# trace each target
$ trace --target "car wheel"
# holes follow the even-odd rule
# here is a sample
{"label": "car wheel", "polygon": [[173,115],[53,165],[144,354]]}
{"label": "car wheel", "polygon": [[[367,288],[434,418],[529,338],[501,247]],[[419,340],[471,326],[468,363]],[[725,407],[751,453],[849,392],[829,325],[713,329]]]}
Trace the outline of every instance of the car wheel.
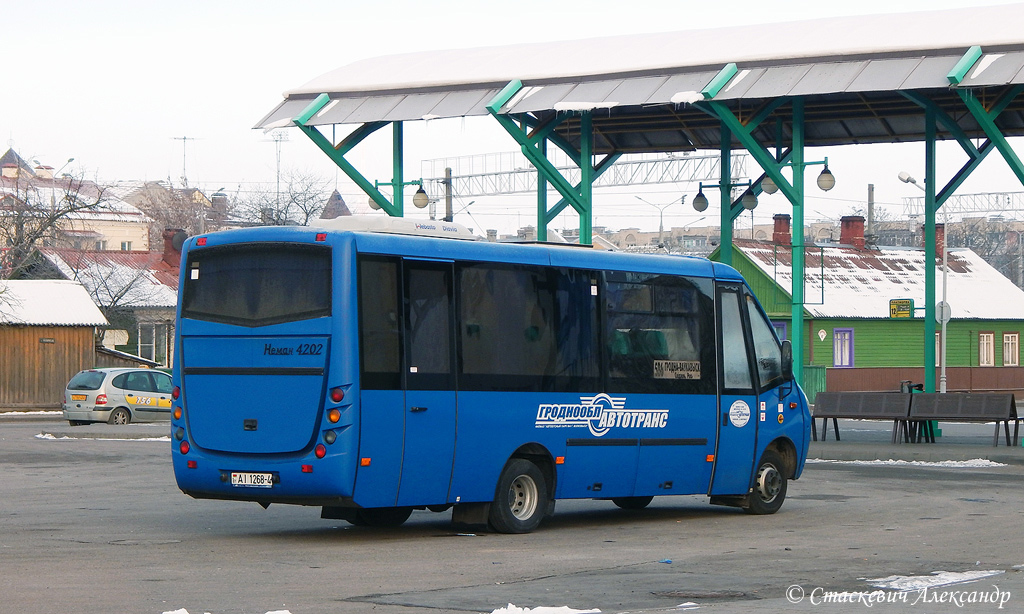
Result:
{"label": "car wheel", "polygon": [[109,424],[118,425],[128,425],[131,421],[131,413],[125,408],[115,408],[110,415],[108,421]]}
{"label": "car wheel", "polygon": [[87,422],[89,421],[73,420],[69,420],[69,425],[73,427],[76,426],[83,426],[89,423]]}
{"label": "car wheel", "polygon": [[747,497],[747,506],[743,508],[748,513],[758,515],[774,514],[780,509],[785,499],[787,491],[787,482],[785,465],[781,457],[775,452],[768,449],[763,455],[757,469],[753,491]]}
{"label": "car wheel", "polygon": [[638,510],[646,508],[651,502],[653,500],[653,496],[639,496],[635,497],[622,497],[612,498],[611,500],[613,504],[622,509],[629,510]]}
{"label": "car wheel", "polygon": [[489,513],[489,524],[493,530],[503,533],[527,533],[536,528],[544,517],[548,495],[544,475],[534,463],[524,459],[512,459],[505,468],[499,478],[495,498]]}

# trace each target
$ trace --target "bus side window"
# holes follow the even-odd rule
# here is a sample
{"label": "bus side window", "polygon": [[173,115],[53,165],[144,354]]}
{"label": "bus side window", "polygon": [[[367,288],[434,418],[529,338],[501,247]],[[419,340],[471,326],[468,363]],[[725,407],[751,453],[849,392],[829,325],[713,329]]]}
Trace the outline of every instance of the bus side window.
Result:
{"label": "bus side window", "polygon": [[397,261],[365,257],[359,261],[360,359],[364,387],[380,389],[400,389],[400,326],[398,290],[398,266]]}
{"label": "bus side window", "polygon": [[639,275],[608,272],[606,304],[607,314],[606,340],[609,376],[613,390],[627,392],[705,393],[713,390],[713,306],[710,287],[702,287],[699,280],[667,275]]}
{"label": "bus side window", "polygon": [[737,390],[748,390],[753,387],[751,377],[738,292],[732,291],[724,291],[720,293],[721,305],[721,323],[723,366],[723,388]]}
{"label": "bus side window", "polygon": [[752,295],[746,294],[746,299],[757,367],[760,384],[762,390],[773,387],[783,380],[782,371],[781,347],[777,341],[770,323],[765,320]]}

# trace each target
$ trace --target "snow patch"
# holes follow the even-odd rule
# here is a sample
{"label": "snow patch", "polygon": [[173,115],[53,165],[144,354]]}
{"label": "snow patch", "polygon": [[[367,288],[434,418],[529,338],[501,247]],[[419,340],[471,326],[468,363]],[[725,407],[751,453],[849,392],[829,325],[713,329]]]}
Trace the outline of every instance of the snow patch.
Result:
{"label": "snow patch", "polygon": [[941,461],[911,461],[890,459],[886,460],[854,460],[848,461],[825,459],[807,459],[806,463],[817,463],[848,464],[871,466],[898,466],[902,465],[943,468],[980,468],[1003,467],[1007,464],[979,458],[970,460],[958,461],[951,460]]}
{"label": "snow patch", "polygon": [[[177,610],[164,612],[163,614],[190,614],[187,610],[183,608]],[[265,612],[267,614],[292,614],[287,610],[277,610]],[[204,614],[209,614],[208,612]]]}
{"label": "snow patch", "polygon": [[71,437],[66,435],[58,437],[50,433],[38,433],[34,438],[45,440],[82,440],[105,441],[131,441],[154,442],[167,442],[171,441],[170,436],[134,438],[110,438],[88,437]]}
{"label": "snow patch", "polygon": [[0,417],[11,417],[34,416],[61,416],[62,412],[58,410],[39,410],[37,411],[6,411],[0,412]]}
{"label": "snow patch", "polygon": [[552,109],[562,112],[582,112],[591,111],[597,109],[608,109],[616,106],[620,103],[611,101],[589,102],[582,102],[562,101],[554,104]]}
{"label": "snow patch", "polygon": [[703,100],[703,95],[699,92],[690,90],[692,91],[688,91],[678,92],[672,95],[671,99],[670,99],[673,104],[692,104]]}
{"label": "snow patch", "polygon": [[928,576],[900,576],[896,575],[883,578],[870,579],[866,581],[873,587],[884,589],[891,589],[901,591],[912,591],[958,584],[977,580],[1006,573],[1002,570],[979,570],[977,571],[955,572],[937,571]]}
{"label": "snow patch", "polygon": [[535,608],[521,608],[510,603],[505,607],[494,610],[491,614],[601,614],[601,610],[597,609],[577,610],[567,606],[555,607],[549,607],[543,606]]}

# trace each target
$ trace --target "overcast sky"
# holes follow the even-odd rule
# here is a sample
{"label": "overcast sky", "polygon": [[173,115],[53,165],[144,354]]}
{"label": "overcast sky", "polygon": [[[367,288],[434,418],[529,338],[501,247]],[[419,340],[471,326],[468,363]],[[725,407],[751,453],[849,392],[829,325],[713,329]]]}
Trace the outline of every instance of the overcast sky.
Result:
{"label": "overcast sky", "polygon": [[[848,2],[738,0],[710,3],[669,0],[611,1],[522,0],[511,4],[462,0],[408,1],[404,0],[348,1],[181,0],[164,3],[105,0],[0,1],[0,35],[3,39],[5,72],[0,97],[0,146],[12,147],[25,158],[58,168],[74,157],[67,169],[106,181],[139,179],[183,181],[210,191],[223,187],[230,193],[275,180],[277,165],[274,141],[251,127],[281,100],[281,93],[325,72],[360,59],[403,52],[755,24],[825,17],[970,7],[970,0],[864,0]],[[836,218],[864,205],[868,183],[876,184],[876,201],[901,214],[901,197],[918,195],[917,190],[894,179],[900,170],[923,175],[923,144],[897,146],[862,146],[816,152],[828,156],[838,184],[827,196],[808,188],[808,218]],[[517,149],[510,137],[486,119],[448,120],[407,125],[406,179],[420,176],[420,160]],[[595,226],[658,228],[658,211],[632,198],[635,192],[658,204],[673,202],[692,190],[684,186],[659,186],[634,190],[614,189],[597,194]],[[478,200],[456,220],[474,227],[500,228],[504,233],[535,220],[531,198],[457,198],[456,209]],[[365,199],[317,148],[294,129],[281,147],[281,168],[318,173],[335,182],[353,209],[367,211]],[[1022,191],[1021,185],[994,154],[959,192]],[[370,179],[390,180],[389,146],[370,143],[351,157]],[[700,217],[686,204],[665,210],[665,227],[695,222]],[[759,224],[789,208],[780,194],[763,200],[756,213]],[[964,161],[955,149],[940,149],[940,166],[947,176]],[[555,226],[575,226],[575,221],[560,219]]]}

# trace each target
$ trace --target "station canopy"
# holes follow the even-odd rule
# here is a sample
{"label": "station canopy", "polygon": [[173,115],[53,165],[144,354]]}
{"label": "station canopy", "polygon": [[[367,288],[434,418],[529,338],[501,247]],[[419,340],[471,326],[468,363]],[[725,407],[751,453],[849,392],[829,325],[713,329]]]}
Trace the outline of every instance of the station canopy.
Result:
{"label": "station canopy", "polygon": [[[691,103],[702,101],[701,92],[730,63],[738,70],[713,99],[729,106],[740,120],[754,116],[774,101],[800,96],[805,104],[805,145],[811,146],[918,141],[925,139],[925,113],[913,95],[920,95],[946,113],[966,137],[985,137],[985,133],[965,107],[956,90],[969,88],[983,104],[991,104],[1024,83],[1024,3],[977,8],[851,17],[532,44],[410,53],[367,59],[338,68],[285,93],[283,100],[255,126],[264,129],[287,126],[320,94],[327,93],[331,101],[306,123],[311,126],[392,122],[488,115],[486,107],[513,79],[524,85],[500,110],[504,115],[530,114],[542,122],[558,113],[592,112],[595,153],[661,152],[719,148],[720,121]],[[1004,136],[1024,136],[1024,97],[1012,95],[996,121]],[[958,84],[952,85],[948,76],[970,47],[979,46],[983,54]],[[570,143],[579,144],[579,122],[567,121],[555,130]],[[765,144],[778,139],[776,124],[767,120],[753,134]],[[952,136],[948,126],[939,128],[939,139]]]}

